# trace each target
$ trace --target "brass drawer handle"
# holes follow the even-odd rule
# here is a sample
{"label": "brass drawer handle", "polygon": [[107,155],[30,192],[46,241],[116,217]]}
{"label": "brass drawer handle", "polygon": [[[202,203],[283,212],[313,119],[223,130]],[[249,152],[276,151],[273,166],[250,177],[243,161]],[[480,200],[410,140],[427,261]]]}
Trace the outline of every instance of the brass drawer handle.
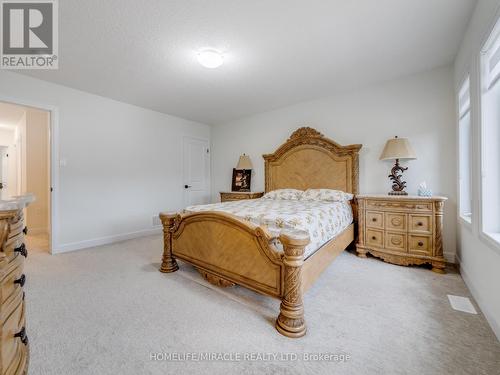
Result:
{"label": "brass drawer handle", "polygon": [[26,236],[28,232],[28,228],[26,225],[23,230],[23,232]]}
{"label": "brass drawer handle", "polygon": [[14,252],[18,252],[26,258],[27,258],[28,252],[24,243],[21,246],[14,249]]}
{"label": "brass drawer handle", "polygon": [[28,343],[28,338],[26,334],[26,330],[24,326],[19,332],[14,335],[14,337],[16,337],[20,338],[22,343],[25,345],[29,344]]}
{"label": "brass drawer handle", "polygon": [[14,284],[18,284],[22,287],[24,286],[26,281],[26,277],[25,274],[22,274],[18,280],[17,278],[14,282]]}
{"label": "brass drawer handle", "polygon": [[422,241],[419,241],[418,244],[418,246],[422,247],[424,244]]}

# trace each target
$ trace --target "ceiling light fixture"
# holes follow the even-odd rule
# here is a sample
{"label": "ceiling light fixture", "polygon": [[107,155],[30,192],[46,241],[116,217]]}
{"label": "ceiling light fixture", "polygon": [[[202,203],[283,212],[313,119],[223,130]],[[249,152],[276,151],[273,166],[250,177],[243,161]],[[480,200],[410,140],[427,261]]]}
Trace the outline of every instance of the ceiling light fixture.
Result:
{"label": "ceiling light fixture", "polygon": [[198,62],[203,66],[207,68],[213,69],[218,67],[222,65],[224,61],[224,56],[221,52],[214,49],[203,49],[205,50],[201,50],[198,54]]}

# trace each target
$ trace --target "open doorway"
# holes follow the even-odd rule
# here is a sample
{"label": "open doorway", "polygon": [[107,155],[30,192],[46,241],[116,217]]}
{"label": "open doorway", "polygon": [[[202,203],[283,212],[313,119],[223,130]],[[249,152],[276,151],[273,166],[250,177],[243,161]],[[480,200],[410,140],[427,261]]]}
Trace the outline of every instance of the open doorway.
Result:
{"label": "open doorway", "polygon": [[14,196],[29,193],[33,193],[37,199],[25,210],[25,219],[28,230],[26,238],[26,245],[30,250],[37,251],[50,252],[51,220],[51,202],[50,183],[51,179],[50,154],[50,111],[0,101],[0,195],[2,200],[8,199]]}

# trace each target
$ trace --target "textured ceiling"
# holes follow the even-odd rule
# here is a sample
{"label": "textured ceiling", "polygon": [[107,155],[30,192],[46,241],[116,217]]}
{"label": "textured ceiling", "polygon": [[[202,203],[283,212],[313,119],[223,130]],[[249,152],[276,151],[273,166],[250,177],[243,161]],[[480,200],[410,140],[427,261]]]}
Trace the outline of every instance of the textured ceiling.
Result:
{"label": "textured ceiling", "polygon": [[[159,111],[210,124],[218,123],[377,82],[451,63],[455,56],[475,4],[474,0],[179,0],[64,0],[59,2],[60,40],[58,71],[30,71],[21,73]],[[196,50],[209,46],[227,51],[226,63],[215,71],[204,68],[196,62]]]}

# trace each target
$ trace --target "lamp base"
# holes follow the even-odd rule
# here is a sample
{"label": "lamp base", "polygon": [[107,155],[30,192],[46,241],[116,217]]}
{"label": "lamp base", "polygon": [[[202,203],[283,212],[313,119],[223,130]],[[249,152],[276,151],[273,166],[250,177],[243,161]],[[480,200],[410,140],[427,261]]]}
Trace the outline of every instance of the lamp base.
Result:
{"label": "lamp base", "polygon": [[401,196],[405,196],[409,194],[405,191],[392,191],[388,193],[388,195]]}

